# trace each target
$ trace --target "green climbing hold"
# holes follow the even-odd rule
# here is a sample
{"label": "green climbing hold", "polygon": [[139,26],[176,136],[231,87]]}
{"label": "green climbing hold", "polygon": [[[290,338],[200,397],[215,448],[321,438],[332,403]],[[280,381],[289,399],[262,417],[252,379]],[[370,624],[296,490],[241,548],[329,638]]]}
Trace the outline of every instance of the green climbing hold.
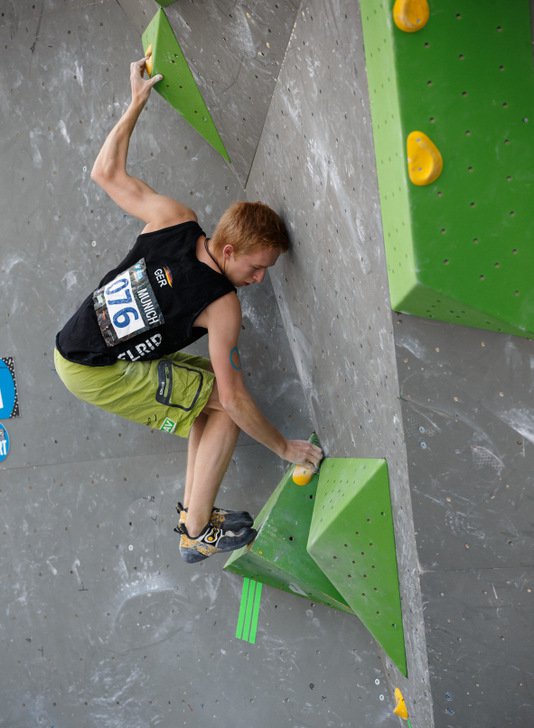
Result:
{"label": "green climbing hold", "polygon": [[387,467],[385,460],[371,459],[327,458],[321,467],[307,549],[310,555],[403,674],[407,674],[405,647],[394,534]]}
{"label": "green climbing hold", "polygon": [[292,479],[294,466],[288,470],[256,519],[254,526],[258,531],[258,535],[251,545],[233,553],[223,568],[238,574],[302,597],[351,613],[351,608],[310,556],[306,548],[319,476],[315,474],[307,486],[297,486]]}
{"label": "green climbing hold", "polygon": [[151,48],[151,75],[162,74],[164,79],[156,84],[155,89],[164,98],[186,119],[226,161],[230,162],[230,158],[220,137],[212,118],[197,86],[187,61],[164,11],[160,8],[141,36],[145,54]]}

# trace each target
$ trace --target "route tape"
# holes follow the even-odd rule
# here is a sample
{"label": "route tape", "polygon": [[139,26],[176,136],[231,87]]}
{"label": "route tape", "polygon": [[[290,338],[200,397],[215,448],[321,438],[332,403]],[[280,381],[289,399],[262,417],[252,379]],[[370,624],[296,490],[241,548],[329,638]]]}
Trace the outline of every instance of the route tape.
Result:
{"label": "route tape", "polygon": [[243,583],[241,601],[235,637],[255,645],[261,598],[262,586],[262,582],[257,582],[249,578],[245,577]]}

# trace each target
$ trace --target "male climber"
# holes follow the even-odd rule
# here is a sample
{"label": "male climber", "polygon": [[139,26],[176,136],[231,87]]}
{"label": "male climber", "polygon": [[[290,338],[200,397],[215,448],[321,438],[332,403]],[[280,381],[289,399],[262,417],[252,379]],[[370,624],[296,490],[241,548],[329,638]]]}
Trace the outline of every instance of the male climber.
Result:
{"label": "male climber", "polygon": [[[159,194],[126,171],[129,140],[153,87],[162,77],[144,78],[146,58],[130,66],[131,104],[107,137],[96,159],[90,176],[122,209],[146,224],[131,249],[121,263],[108,272],[56,337],[55,368],[67,388],[79,398],[126,418],[188,439],[188,455],[183,506],[179,503],[180,554],[190,564],[222,551],[230,551],[250,543],[256,534],[250,514],[214,508],[214,502],[241,430],[285,460],[317,469],[323,452],[308,441],[286,439],[261,413],[243,383],[238,345],[242,314],[235,288],[261,282],[268,268],[288,249],[288,235],[278,214],[262,203],[235,203],[223,214],[210,240],[201,229],[194,212],[179,202]],[[210,360],[185,354],[179,351],[207,333]]]}

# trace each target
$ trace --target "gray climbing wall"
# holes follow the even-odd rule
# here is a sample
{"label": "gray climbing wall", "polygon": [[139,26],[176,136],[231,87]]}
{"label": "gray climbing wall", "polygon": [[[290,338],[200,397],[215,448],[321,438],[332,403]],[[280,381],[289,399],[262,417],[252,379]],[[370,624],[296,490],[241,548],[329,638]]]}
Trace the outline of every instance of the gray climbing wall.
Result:
{"label": "gray climbing wall", "polygon": [[[261,198],[284,211],[293,236],[294,248],[271,273],[274,288],[309,408],[326,453],[335,457],[372,457],[388,459],[404,613],[409,678],[406,682],[388,660],[385,664],[389,684],[369,693],[368,700],[377,706],[377,715],[392,713],[394,687],[400,687],[412,706],[416,705],[411,718],[414,728],[432,725],[422,612],[401,411],[399,399],[392,320],[388,304],[387,284],[380,220],[359,13],[353,2],[327,2],[312,0],[302,2],[246,190],[250,198]],[[364,640],[364,629],[355,621],[353,628],[356,638]],[[378,698],[385,693],[387,702],[382,706]]]}
{"label": "gray climbing wall", "polygon": [[[234,639],[240,599],[241,579],[222,572],[223,559],[214,558],[192,569],[181,562],[176,547],[174,502],[181,495],[185,466],[185,443],[162,433],[152,433],[77,402],[62,386],[53,370],[51,354],[55,332],[102,274],[129,246],[141,226],[118,211],[89,180],[90,166],[107,132],[128,102],[128,63],[140,53],[139,35],[148,2],[11,1],[0,6],[0,35],[4,54],[0,69],[0,211],[3,222],[0,240],[3,293],[0,355],[16,358],[21,417],[3,421],[11,436],[11,453],[0,465],[0,668],[0,727],[81,726],[88,728],[159,725],[165,728],[229,725],[332,727],[395,725],[380,649],[356,621],[289,595],[264,589],[256,646]],[[232,170],[155,94],[140,121],[131,145],[131,169],[155,187],[192,205],[208,232],[230,201],[246,196],[238,181],[247,174],[264,121],[259,114],[240,168]],[[243,294],[244,323],[242,356],[249,386],[268,415],[287,435],[307,437],[313,425],[271,286],[268,282]],[[186,24],[186,14],[205,7],[205,38],[197,50],[211,53],[222,24],[209,19],[231,13],[243,24],[250,13],[250,34],[243,33],[241,55],[266,53],[267,41],[279,54],[264,82],[273,89],[288,35],[288,7],[271,14],[258,37],[251,3],[206,3],[184,3],[183,24],[172,8],[175,30]],[[285,468],[272,454],[242,437],[221,492],[221,503],[258,512]],[[252,107],[268,109],[267,87],[242,77],[255,92]],[[236,78],[236,64],[221,56],[221,76],[229,88]],[[243,62],[240,77],[255,68]]]}
{"label": "gray climbing wall", "polygon": [[[0,237],[2,283],[1,356],[14,356],[20,393],[20,418],[4,421],[11,438],[11,453],[0,466],[0,667],[0,727],[7,728],[38,726],[202,726],[218,722],[238,725],[242,715],[272,714],[280,725],[287,722],[287,714],[305,712],[308,692],[327,710],[318,693],[323,677],[306,670],[288,686],[285,677],[319,650],[332,672],[337,660],[335,645],[323,644],[309,604],[307,649],[284,642],[285,629],[295,631],[303,612],[266,598],[261,622],[269,653],[234,639],[241,580],[222,573],[223,560],[214,559],[194,570],[182,563],[177,550],[174,503],[181,494],[185,467],[185,442],[135,426],[82,405],[64,389],[53,371],[51,356],[55,332],[103,272],[123,255],[141,226],[118,211],[89,180],[90,167],[104,137],[128,101],[128,63],[140,53],[139,34],[122,8],[111,2],[16,2],[0,6],[0,30],[4,59],[0,65],[1,162],[0,209],[3,222]],[[158,189],[190,203],[208,231],[231,201],[245,196],[234,175],[199,137],[155,94],[131,142],[131,169]],[[288,434],[306,436],[311,427],[269,284],[244,294],[243,362],[252,389],[269,416]],[[224,484],[221,502],[257,511],[283,468],[271,454],[243,438]],[[356,657],[347,650],[343,659],[347,671],[354,668]],[[334,705],[342,689],[340,685],[331,696]],[[260,371],[257,361],[270,362]],[[316,680],[316,694],[308,685]]]}
{"label": "gray climbing wall", "polygon": [[433,699],[437,726],[445,728],[473,724],[495,728],[502,726],[529,728],[534,720],[533,642],[534,620],[533,516],[534,512],[534,343],[518,338],[398,316],[395,327],[398,366],[420,566]]}
{"label": "gray climbing wall", "polygon": [[[392,714],[394,686],[403,688],[413,728],[462,728],[469,726],[528,728],[533,724],[532,491],[534,424],[533,342],[390,315],[358,4],[347,0],[305,0],[285,3],[201,0],[173,4],[167,11],[235,164],[231,169],[155,94],[142,117],[131,144],[131,169],[158,189],[190,203],[208,232],[227,205],[236,198],[264,199],[284,215],[292,234],[294,250],[279,263],[270,283],[243,293],[244,326],[241,352],[250,388],[272,421],[289,436],[305,436],[315,426],[329,455],[387,458],[389,463],[410,677],[404,681],[356,619],[272,589],[264,588],[256,645],[234,639],[242,581],[222,570],[223,558],[186,568],[176,550],[174,503],[181,493],[185,468],[185,442],[110,417],[75,400],[56,379],[51,358],[54,333],[101,274],[125,252],[140,226],[117,210],[89,180],[89,169],[104,137],[127,103],[128,64],[140,51],[140,34],[158,7],[152,1],[4,0],[0,5],[0,186],[2,298],[0,356],[15,357],[21,417],[2,421],[11,437],[11,453],[0,465],[0,728],[43,726],[202,728],[211,724],[293,728],[392,728],[401,724]],[[258,512],[283,472],[282,462],[242,436],[221,493],[221,503]]]}
{"label": "gray climbing wall", "polygon": [[[259,140],[300,0],[286,0],[279,2],[221,0],[217,2],[204,0],[199,2],[171,3],[165,10],[231,158],[234,170],[241,184],[245,185]],[[140,33],[145,29],[158,7],[153,0],[117,0]]]}
{"label": "gray climbing wall", "polygon": [[[476,725],[530,727],[534,719],[532,672],[533,631],[532,586],[533,454],[534,409],[532,364],[533,342],[404,317],[389,318],[388,301],[360,25],[352,3],[323,3],[303,2],[250,179],[248,194],[264,197],[288,211],[296,248],[273,275],[274,288],[313,418],[330,454],[385,456],[389,460],[408,649],[409,682],[403,683],[389,670],[389,681],[403,688],[413,725],[441,728]],[[281,187],[268,171],[273,168],[290,183]]]}

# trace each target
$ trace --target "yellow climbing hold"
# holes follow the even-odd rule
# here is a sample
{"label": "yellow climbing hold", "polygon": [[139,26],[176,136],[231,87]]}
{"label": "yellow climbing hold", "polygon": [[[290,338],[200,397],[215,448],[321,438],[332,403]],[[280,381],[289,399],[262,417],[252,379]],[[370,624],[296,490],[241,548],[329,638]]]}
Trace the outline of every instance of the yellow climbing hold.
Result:
{"label": "yellow climbing hold", "polygon": [[401,31],[412,33],[420,30],[427,24],[430,14],[428,0],[396,0],[393,10],[393,14],[394,22]]}
{"label": "yellow climbing hold", "polygon": [[152,45],[150,44],[147,48],[145,52],[145,57],[146,59],[145,64],[146,70],[149,76],[152,76],[153,70]]}
{"label": "yellow climbing hold", "polygon": [[302,486],[308,485],[314,475],[316,471],[312,469],[307,468],[301,465],[297,465],[294,469],[292,477],[293,482],[297,485]]}
{"label": "yellow climbing hold", "polygon": [[397,687],[394,692],[396,706],[393,712],[397,716],[404,720],[408,720],[408,712],[402,693]]}
{"label": "yellow climbing hold", "polygon": [[441,174],[443,167],[443,160],[441,154],[436,146],[427,135],[419,131],[412,131],[407,138],[407,153],[409,177],[412,183],[419,186],[424,186],[433,183]]}

